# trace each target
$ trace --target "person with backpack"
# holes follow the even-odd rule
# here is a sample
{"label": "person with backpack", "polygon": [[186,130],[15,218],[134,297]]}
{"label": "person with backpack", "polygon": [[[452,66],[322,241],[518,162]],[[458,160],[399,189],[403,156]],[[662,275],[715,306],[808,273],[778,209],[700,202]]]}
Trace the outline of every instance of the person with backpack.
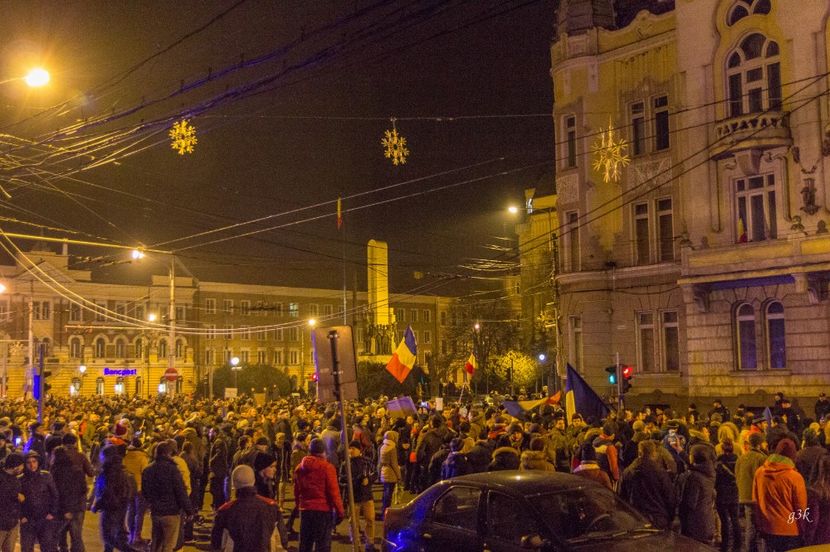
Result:
{"label": "person with backpack", "polygon": [[[360,516],[365,524],[364,535],[366,552],[375,552],[374,540],[375,536],[374,526],[375,518],[375,512],[372,486],[377,479],[377,475],[371,462],[363,454],[362,442],[354,440],[349,443],[348,452],[348,457],[351,464],[351,483],[354,494],[355,511],[350,514],[358,517],[357,524],[360,528]],[[349,484],[344,463],[340,467],[340,479],[341,485]],[[358,538],[358,535],[351,534],[352,539]],[[350,523],[350,533],[353,527]]]}
{"label": "person with backpack", "polygon": [[720,520],[721,530],[721,544],[720,548],[722,552],[740,551],[742,547],[742,534],[739,519],[739,496],[736,475],[736,468],[737,456],[734,452],[734,446],[732,440],[725,440],[719,444],[723,452],[716,460],[715,473],[716,509]]}
{"label": "person with backpack", "polygon": [[470,473],[470,468],[466,454],[461,453],[464,446],[464,439],[457,437],[451,440],[449,446],[449,454],[442,464],[441,471],[441,481]]}

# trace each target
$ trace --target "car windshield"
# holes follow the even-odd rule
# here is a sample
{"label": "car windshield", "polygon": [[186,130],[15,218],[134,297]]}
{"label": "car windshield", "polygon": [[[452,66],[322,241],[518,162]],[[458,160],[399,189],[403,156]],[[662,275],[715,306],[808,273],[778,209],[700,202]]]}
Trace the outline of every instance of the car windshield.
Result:
{"label": "car windshield", "polygon": [[646,530],[650,527],[647,520],[608,490],[598,486],[591,485],[553,494],[541,495],[529,499],[547,522],[553,534],[565,541],[611,538],[631,532]]}

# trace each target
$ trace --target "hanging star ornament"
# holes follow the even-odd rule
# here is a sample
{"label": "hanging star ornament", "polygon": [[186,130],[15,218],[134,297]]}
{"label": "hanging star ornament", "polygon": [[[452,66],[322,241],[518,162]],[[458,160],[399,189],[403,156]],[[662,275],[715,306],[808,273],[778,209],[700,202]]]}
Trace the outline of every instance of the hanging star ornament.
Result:
{"label": "hanging star ornament", "polygon": [[405,138],[397,133],[394,118],[393,121],[393,130],[385,130],[384,138],[380,141],[384,149],[384,157],[392,160],[393,165],[401,165],[406,163],[406,159],[410,152],[406,146],[407,142]]}
{"label": "hanging star ornament", "polygon": [[169,132],[169,136],[171,139],[171,148],[177,151],[180,156],[186,153],[193,153],[195,145],[198,141],[196,137],[196,128],[190,124],[188,120],[184,119],[175,123]]}
{"label": "hanging star ornament", "polygon": [[593,168],[597,171],[603,174],[603,179],[605,183],[614,182],[618,182],[620,177],[620,169],[628,165],[631,159],[626,152],[628,145],[625,139],[617,135],[610,119],[608,129],[600,129],[599,136],[591,148],[594,157]]}

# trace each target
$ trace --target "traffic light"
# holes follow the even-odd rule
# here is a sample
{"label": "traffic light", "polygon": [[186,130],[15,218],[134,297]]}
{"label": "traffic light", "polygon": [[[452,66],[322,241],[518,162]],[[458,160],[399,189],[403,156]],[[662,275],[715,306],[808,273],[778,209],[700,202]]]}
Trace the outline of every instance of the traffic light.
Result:
{"label": "traffic light", "polygon": [[634,371],[632,366],[622,366],[622,394],[628,392],[631,387],[631,380],[633,379]]}
{"label": "traffic light", "polygon": [[608,380],[610,385],[617,385],[617,366],[613,365],[606,368],[605,371],[609,373]]}

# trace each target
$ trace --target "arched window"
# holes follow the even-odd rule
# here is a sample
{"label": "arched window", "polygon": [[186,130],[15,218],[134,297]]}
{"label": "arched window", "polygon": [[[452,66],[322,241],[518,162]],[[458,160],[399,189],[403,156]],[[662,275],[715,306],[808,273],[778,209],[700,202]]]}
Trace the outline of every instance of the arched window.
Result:
{"label": "arched window", "polygon": [[123,377],[118,377],[115,384],[114,389],[115,395],[123,395],[125,391],[125,386]]}
{"label": "arched window", "polygon": [[739,0],[734,3],[727,16],[727,22],[730,27],[742,19],[752,14],[768,14],[771,9],[771,5],[770,0]]}
{"label": "arched window", "polygon": [[766,308],[766,330],[767,346],[769,361],[769,367],[772,369],[782,369],[786,367],[786,344],[785,329],[784,308],[782,303],[778,301],[771,301]]}
{"label": "arched window", "polygon": [[118,338],[115,343],[115,354],[116,358],[126,358],[126,340],[122,338]]}
{"label": "arched window", "polygon": [[178,376],[175,382],[175,390],[176,394],[181,394],[183,390],[183,378],[182,376]]}
{"label": "arched window", "polygon": [[143,377],[141,376],[137,376],[135,380],[135,391],[134,395],[136,396],[140,396],[142,392],[143,386]]}
{"label": "arched window", "polygon": [[737,343],[738,351],[737,357],[739,370],[757,370],[756,340],[755,327],[755,311],[751,304],[743,303],[736,310]]}
{"label": "arched window", "polygon": [[106,349],[106,341],[103,337],[99,337],[94,341],[94,346],[95,358],[104,358]]}
{"label": "arched window", "polygon": [[178,359],[183,358],[184,354],[185,345],[183,340],[177,340],[176,343],[175,353],[175,357]]}
{"label": "arched window", "polygon": [[82,358],[83,344],[83,340],[79,337],[73,337],[69,339],[70,358],[77,359]]}
{"label": "arched window", "polygon": [[768,110],[780,110],[782,101],[779,47],[777,43],[758,33],[752,33],[744,38],[737,49],[727,57],[727,76],[729,116],[736,117],[745,114],[759,113]]}
{"label": "arched window", "polygon": [[159,340],[158,349],[158,357],[161,358],[166,358],[167,356],[167,344],[166,340]]}
{"label": "arched window", "polygon": [[100,396],[104,396],[104,378],[99,376],[96,380],[96,394]]}

